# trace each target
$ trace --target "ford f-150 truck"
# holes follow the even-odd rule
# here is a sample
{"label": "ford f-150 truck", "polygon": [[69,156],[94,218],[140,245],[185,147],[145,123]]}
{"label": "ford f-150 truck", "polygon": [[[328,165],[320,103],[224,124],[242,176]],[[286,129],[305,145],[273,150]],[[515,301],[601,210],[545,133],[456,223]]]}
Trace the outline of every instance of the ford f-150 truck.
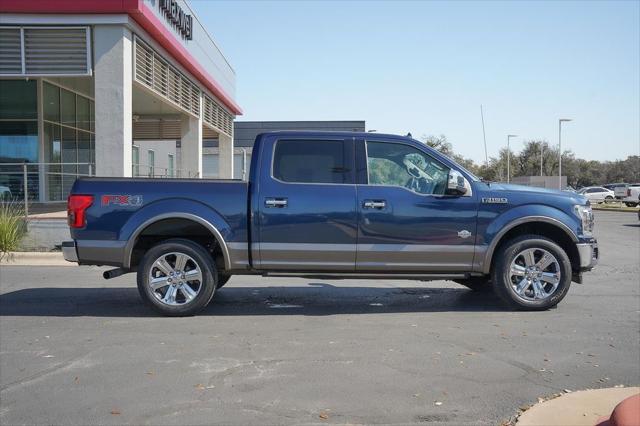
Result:
{"label": "ford f-150 truck", "polygon": [[448,278],[475,290],[490,288],[509,306],[516,309],[541,310],[555,306],[565,297],[572,281],[582,282],[582,273],[593,268],[599,256],[597,243],[593,236],[593,215],[588,201],[579,194],[482,181],[449,158],[411,138],[373,133],[331,132],[270,132],[258,136],[253,149],[249,181],[190,179],[81,178],[75,182],[68,200],[68,215],[73,241],[62,243],[65,259],[84,265],[111,265],[117,268],[104,272],[105,279],[135,271],[140,296],[160,313],[173,316],[191,315],[204,308],[232,275],[249,274],[304,277],[438,280]]}

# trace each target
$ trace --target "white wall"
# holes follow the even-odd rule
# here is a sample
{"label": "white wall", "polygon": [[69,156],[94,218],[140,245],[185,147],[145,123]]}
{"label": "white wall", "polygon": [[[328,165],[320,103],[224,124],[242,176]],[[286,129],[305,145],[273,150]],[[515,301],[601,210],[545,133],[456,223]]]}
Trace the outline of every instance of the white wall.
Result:
{"label": "white wall", "polygon": [[174,158],[174,177],[178,169],[178,163],[176,141],[168,140],[160,140],[156,141],[150,140],[140,140],[134,141],[133,145],[138,146],[140,154],[140,163],[139,172],[142,177],[149,173],[149,156],[148,151],[153,150],[155,154],[155,176],[164,175],[169,166],[169,154],[173,154]]}

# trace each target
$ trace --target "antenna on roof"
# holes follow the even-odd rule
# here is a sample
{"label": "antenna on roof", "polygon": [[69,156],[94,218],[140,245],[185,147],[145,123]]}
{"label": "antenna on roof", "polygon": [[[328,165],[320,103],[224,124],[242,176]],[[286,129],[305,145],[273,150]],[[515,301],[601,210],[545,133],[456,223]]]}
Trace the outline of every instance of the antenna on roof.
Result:
{"label": "antenna on roof", "polygon": [[483,113],[483,107],[481,103],[480,107],[482,124],[483,137],[484,141],[485,159],[485,163],[488,167],[488,162],[487,145],[486,140],[485,127]]}

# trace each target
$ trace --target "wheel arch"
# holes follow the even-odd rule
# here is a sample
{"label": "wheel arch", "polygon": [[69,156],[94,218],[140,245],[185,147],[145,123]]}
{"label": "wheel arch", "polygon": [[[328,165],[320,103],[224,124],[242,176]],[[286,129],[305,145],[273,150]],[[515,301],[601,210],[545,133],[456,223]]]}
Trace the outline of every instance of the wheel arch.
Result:
{"label": "wheel arch", "polygon": [[577,265],[578,269],[580,263],[579,256],[576,245],[579,241],[577,236],[572,229],[561,221],[552,217],[542,216],[527,216],[511,221],[506,225],[494,236],[485,253],[482,268],[483,274],[489,274],[495,259],[494,255],[499,247],[507,241],[519,235],[530,234],[539,235],[550,239],[562,247],[570,258],[573,269]]}
{"label": "wheel arch", "polygon": [[220,230],[212,223],[208,220],[196,214],[185,212],[170,212],[156,215],[146,220],[136,227],[128,239],[124,251],[124,255],[123,264],[125,268],[131,268],[134,249],[144,231],[157,224],[163,221],[171,219],[181,219],[193,222],[205,228],[215,239],[218,246],[222,254],[225,269],[231,269],[231,260],[228,246]]}

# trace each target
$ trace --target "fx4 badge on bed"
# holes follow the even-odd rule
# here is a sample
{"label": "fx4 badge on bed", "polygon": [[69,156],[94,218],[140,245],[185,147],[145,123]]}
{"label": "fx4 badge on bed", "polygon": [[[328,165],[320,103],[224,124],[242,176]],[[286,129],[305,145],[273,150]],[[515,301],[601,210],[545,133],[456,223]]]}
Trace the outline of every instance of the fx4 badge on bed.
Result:
{"label": "fx4 badge on bed", "polygon": [[107,206],[111,205],[124,206],[136,207],[142,205],[143,201],[142,195],[103,195],[101,198],[101,202],[102,206]]}
{"label": "fx4 badge on bed", "polygon": [[506,204],[508,203],[508,199],[506,198],[492,197],[488,197],[486,198],[482,198],[481,201],[482,203],[493,204]]}

